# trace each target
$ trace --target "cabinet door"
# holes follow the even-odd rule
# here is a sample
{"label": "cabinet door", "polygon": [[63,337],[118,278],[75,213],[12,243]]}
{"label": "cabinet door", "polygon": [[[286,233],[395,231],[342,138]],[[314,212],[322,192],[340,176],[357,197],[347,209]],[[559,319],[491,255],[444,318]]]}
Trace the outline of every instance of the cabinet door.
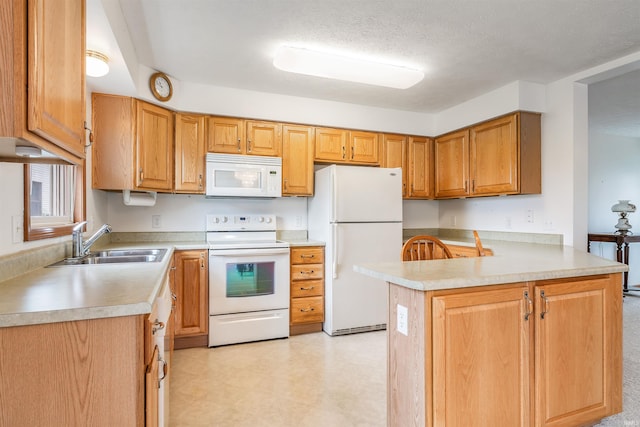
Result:
{"label": "cabinet door", "polygon": [[580,425],[602,418],[621,410],[622,355],[614,350],[621,347],[622,320],[620,311],[621,303],[620,279],[616,282],[609,276],[604,275],[544,282],[535,288],[536,318],[535,330],[536,362],[535,370],[537,394],[535,400],[537,426],[557,426]]}
{"label": "cabinet door", "polygon": [[77,156],[84,158],[84,144],[85,102],[85,2],[81,0],[58,2],[39,0],[28,1],[28,109],[28,126],[29,130],[61,147]]}
{"label": "cabinet door", "polygon": [[280,156],[282,143],[282,126],[280,123],[259,121],[246,121],[246,154],[254,155],[273,156]]}
{"label": "cabinet door", "polygon": [[494,426],[530,426],[530,345],[532,316],[525,316],[532,305],[528,303],[528,287],[523,285],[507,289],[463,293],[433,297],[433,425],[452,427],[463,427],[475,425]]}
{"label": "cabinet door", "polygon": [[231,118],[217,117],[209,117],[207,121],[207,151],[210,152],[234,154],[245,154],[244,142],[245,138],[244,124],[244,120]]}
{"label": "cabinet door", "polygon": [[433,160],[433,140],[425,137],[410,137],[408,146],[409,158],[408,165],[409,198],[417,198],[421,199],[434,197]]}
{"label": "cabinet door", "polygon": [[200,194],[204,194],[205,142],[205,116],[199,116],[180,114],[176,114],[175,139],[175,187],[176,192],[184,192]]}
{"label": "cabinet door", "polygon": [[207,251],[175,251],[174,260],[176,269],[175,276],[175,290],[177,301],[175,335],[179,336],[199,334],[206,334],[208,329],[207,262],[208,262]]}
{"label": "cabinet door", "polygon": [[342,162],[346,161],[347,157],[347,143],[348,131],[330,128],[315,128],[315,154],[314,159],[317,161]]}
{"label": "cabinet door", "polygon": [[173,112],[149,103],[137,101],[136,154],[137,188],[156,190],[171,190],[173,186],[173,171],[174,133]]}
{"label": "cabinet door", "polygon": [[469,179],[469,130],[464,130],[451,133],[438,138],[435,141],[434,161],[435,171],[435,198],[464,197],[470,194],[468,183]]}
{"label": "cabinet door", "polygon": [[407,188],[407,179],[408,175],[407,162],[407,153],[406,136],[402,135],[383,134],[383,146],[382,167],[390,168],[401,167],[402,169],[402,194],[403,198],[408,197]]}
{"label": "cabinet door", "polygon": [[159,423],[158,415],[159,399],[159,367],[158,346],[154,347],[150,363],[146,366],[145,381],[145,427],[158,427]]}
{"label": "cabinet door", "polygon": [[282,157],[283,195],[296,195],[309,196],[313,195],[314,185],[314,169],[313,165],[314,143],[314,128],[305,126],[283,125]]}
{"label": "cabinet door", "polygon": [[357,131],[349,131],[348,160],[351,163],[361,163],[375,165],[379,165],[379,137],[377,133]]}
{"label": "cabinet door", "polygon": [[520,160],[517,115],[513,114],[475,126],[470,129],[470,161],[471,193],[475,195],[506,194],[514,194],[519,192],[519,166]]}

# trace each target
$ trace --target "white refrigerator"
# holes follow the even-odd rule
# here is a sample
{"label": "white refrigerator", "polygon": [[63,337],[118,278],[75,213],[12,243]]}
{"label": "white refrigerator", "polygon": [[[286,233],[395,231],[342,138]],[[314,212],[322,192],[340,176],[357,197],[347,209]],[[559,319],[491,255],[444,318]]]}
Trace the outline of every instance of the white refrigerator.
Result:
{"label": "white refrigerator", "polygon": [[308,200],[308,239],[325,241],[325,318],[323,329],[330,336],[385,329],[387,321],[388,290],[385,282],[354,272],[354,264],[400,260],[402,242],[402,172],[400,168],[385,168],[332,165],[315,171],[315,195]]}

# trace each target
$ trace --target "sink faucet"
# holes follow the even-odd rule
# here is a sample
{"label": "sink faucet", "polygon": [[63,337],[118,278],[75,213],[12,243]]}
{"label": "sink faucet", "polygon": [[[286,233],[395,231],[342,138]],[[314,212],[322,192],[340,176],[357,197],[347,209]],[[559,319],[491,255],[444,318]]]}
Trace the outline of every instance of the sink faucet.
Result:
{"label": "sink faucet", "polygon": [[73,227],[72,232],[72,257],[75,258],[83,257],[89,253],[90,248],[95,242],[99,238],[103,235],[111,232],[112,228],[109,224],[103,224],[95,234],[85,241],[83,241],[82,234],[82,229],[87,222],[88,221],[82,221]]}

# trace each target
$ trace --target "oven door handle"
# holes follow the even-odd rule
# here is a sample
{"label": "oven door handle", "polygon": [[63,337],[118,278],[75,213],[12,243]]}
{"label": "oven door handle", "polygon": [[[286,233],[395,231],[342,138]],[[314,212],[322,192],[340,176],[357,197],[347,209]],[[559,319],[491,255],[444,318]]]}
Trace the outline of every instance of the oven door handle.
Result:
{"label": "oven door handle", "polygon": [[239,256],[257,256],[270,255],[289,254],[290,250],[289,248],[257,248],[253,249],[234,249],[230,250],[224,249],[209,249],[209,255],[212,256],[230,257]]}

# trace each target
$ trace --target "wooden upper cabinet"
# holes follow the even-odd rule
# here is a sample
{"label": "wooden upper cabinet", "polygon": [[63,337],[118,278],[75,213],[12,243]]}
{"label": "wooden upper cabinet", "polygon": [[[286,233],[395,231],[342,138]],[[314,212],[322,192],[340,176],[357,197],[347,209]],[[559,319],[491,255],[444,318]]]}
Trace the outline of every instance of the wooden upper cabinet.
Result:
{"label": "wooden upper cabinet", "polygon": [[540,115],[536,113],[518,112],[476,125],[470,128],[470,164],[471,192],[475,195],[518,194],[536,194],[541,192],[540,167]]}
{"label": "wooden upper cabinet", "polygon": [[434,198],[434,158],[433,149],[434,142],[432,138],[411,136],[408,141],[408,198],[417,199],[429,199]]}
{"label": "wooden upper cabinet", "polygon": [[328,128],[316,128],[316,146],[314,160],[320,162],[375,165],[380,165],[380,142],[377,133],[357,131],[350,131],[342,129]]}
{"label": "wooden upper cabinet", "polygon": [[380,147],[378,133],[358,131],[349,131],[349,162],[374,165],[379,165],[380,161],[379,156]]}
{"label": "wooden upper cabinet", "polygon": [[314,166],[313,162],[314,150],[314,128],[306,126],[287,125],[283,125],[282,158],[283,195],[295,195],[308,196],[313,195],[314,187]]}
{"label": "wooden upper cabinet", "polygon": [[156,105],[137,100],[137,124],[136,131],[137,135],[136,154],[136,187],[140,189],[161,190],[171,190],[173,185],[174,120],[172,112]]}
{"label": "wooden upper cabinet", "polygon": [[245,154],[269,156],[280,156],[282,143],[282,127],[281,123],[261,121],[246,121],[246,150]]}
{"label": "wooden upper cabinet", "polygon": [[54,2],[42,0],[0,1],[0,23],[4,31],[0,43],[0,62],[5,79],[0,79],[0,137],[10,137],[25,140],[73,163],[80,164],[84,158],[85,132],[85,0],[70,0],[62,2]]}
{"label": "wooden upper cabinet", "polygon": [[404,135],[382,134],[383,144],[382,167],[390,168],[394,168],[398,167],[402,168],[402,195],[404,199],[408,196],[407,187],[408,170],[407,159],[407,137]]}
{"label": "wooden upper cabinet", "polygon": [[204,183],[206,149],[205,148],[205,116],[200,115],[176,114],[175,135],[175,180],[174,187],[177,192],[182,192],[200,194],[204,194],[205,190]]}
{"label": "wooden upper cabinet", "polygon": [[435,180],[435,198],[465,197],[470,195],[469,180],[469,130],[465,129],[444,135],[435,139],[434,154]]}
{"label": "wooden upper cabinet", "polygon": [[274,122],[247,120],[212,116],[207,119],[207,152],[249,155],[281,156],[282,134],[282,124]]}
{"label": "wooden upper cabinet", "polygon": [[342,129],[328,128],[323,128],[315,127],[315,152],[314,159],[317,161],[340,162],[345,162],[347,157],[346,148],[347,147],[348,131]]}
{"label": "wooden upper cabinet", "polygon": [[92,98],[92,118],[94,137],[92,148],[92,185],[93,189],[114,190],[146,190],[171,191],[173,187],[174,149],[174,118],[172,112],[161,107],[128,97],[93,93]]}
{"label": "wooden upper cabinet", "polygon": [[217,117],[207,117],[207,151],[210,152],[234,154],[243,154],[242,150],[245,138],[244,135],[244,120],[231,118]]}

